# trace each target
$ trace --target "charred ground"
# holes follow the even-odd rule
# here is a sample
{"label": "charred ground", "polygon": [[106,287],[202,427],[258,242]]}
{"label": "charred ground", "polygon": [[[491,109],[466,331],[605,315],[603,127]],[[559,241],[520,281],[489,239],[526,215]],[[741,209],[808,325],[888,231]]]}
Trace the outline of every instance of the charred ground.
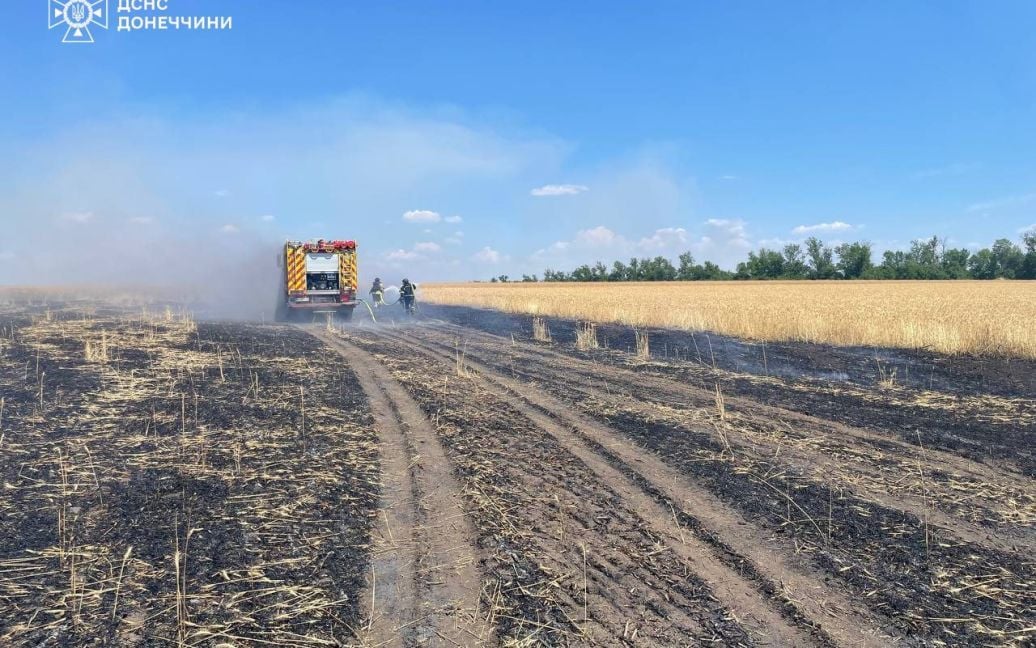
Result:
{"label": "charred ground", "polygon": [[360,623],[360,596],[365,582],[370,525],[377,498],[376,448],[363,398],[350,372],[311,337],[299,331],[242,324],[194,322],[173,312],[101,314],[81,310],[41,309],[34,313],[0,316],[0,392],[4,400],[0,462],[4,487],[0,511],[0,639],[4,645],[151,645],[258,642],[322,645],[352,637]]}
{"label": "charred ground", "polygon": [[[842,347],[809,343],[752,343],[712,333],[695,333],[645,328],[651,342],[651,362],[630,363],[630,354],[635,348],[635,331],[627,326],[597,325],[600,348],[594,355],[596,361],[614,364],[684,382],[719,384],[725,392],[805,414],[862,427],[882,428],[914,443],[918,429],[926,446],[949,450],[980,461],[991,458],[1012,463],[1028,476],[1036,476],[1036,457],[1032,452],[1033,433],[1036,428],[1036,361],[1006,357],[950,356],[919,350]],[[514,334],[526,339],[532,336],[531,318],[486,310],[444,306],[424,306],[425,315],[504,337]],[[573,346],[577,321],[544,317],[559,349]]]}
{"label": "charred ground", "polygon": [[550,320],[551,342],[533,340],[530,319],[467,309],[425,308],[416,320],[381,311],[378,324],[339,329],[191,321],[172,310],[153,313],[50,307],[10,309],[0,316],[0,457],[4,486],[0,515],[0,639],[13,645],[382,645],[458,644],[470,645],[1029,645],[1036,631],[1036,514],[1031,447],[1036,426],[1036,388],[1032,362],[942,357],[925,353],[788,344],[763,347],[712,335],[647,330],[651,354],[636,355],[633,330],[597,326],[597,347],[575,344],[576,321]]}

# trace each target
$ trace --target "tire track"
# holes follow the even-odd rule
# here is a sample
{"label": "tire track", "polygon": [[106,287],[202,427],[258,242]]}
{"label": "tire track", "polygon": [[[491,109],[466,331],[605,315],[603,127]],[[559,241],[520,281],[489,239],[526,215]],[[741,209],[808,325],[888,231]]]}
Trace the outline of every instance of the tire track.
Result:
{"label": "tire track", "polygon": [[[1028,552],[1023,546],[1029,541],[1024,529],[994,529],[976,524],[935,507],[928,500],[933,494],[919,495],[901,492],[892,493],[859,481],[850,480],[843,483],[845,489],[889,509],[900,511],[920,519],[927,519],[930,524],[939,528],[942,535],[991,549],[1017,554]],[[882,476],[878,470],[864,461],[849,463],[833,458],[822,450],[783,444],[779,449],[783,464],[803,472],[818,475],[836,475],[850,465],[854,473],[880,481]],[[684,411],[689,404],[701,408],[710,408],[713,404],[704,402],[701,394],[697,394],[697,402],[662,398],[653,395],[626,393],[610,389],[606,393],[565,379],[566,389],[573,393],[597,399],[608,399],[618,393],[618,403],[648,420],[659,417],[648,403],[658,404]],[[742,429],[736,426],[725,426],[722,431],[730,441],[755,453],[763,460],[774,451],[772,445],[767,446],[752,438]],[[553,382],[563,380],[548,368],[542,366],[521,368],[520,372],[530,378]],[[678,413],[669,418],[676,429],[701,431],[702,426],[681,421]],[[760,423],[758,417],[745,417],[744,423],[755,425]],[[697,389],[680,385],[671,387],[672,392]],[[630,388],[630,384],[612,383],[612,388]],[[483,354],[467,350],[471,357],[484,358]],[[600,372],[595,378],[606,380]],[[733,414],[728,408],[728,417]]]}
{"label": "tire track", "polygon": [[[504,345],[508,353],[532,361],[533,367],[523,367],[520,371],[531,377],[565,384],[567,388],[583,394],[601,397],[601,393],[577,384],[571,379],[572,375],[604,383],[609,392],[628,390],[632,409],[647,413],[646,401],[680,409],[688,407],[714,408],[714,395],[697,387],[610,366],[589,367],[587,362],[560,354],[552,354],[553,363],[546,365],[547,351],[507,345],[504,340],[480,333],[486,344]],[[746,418],[747,423],[772,427],[774,419],[819,431],[828,438],[855,439],[883,454],[908,458],[911,463],[923,462],[926,471],[951,476],[955,474],[1010,489],[1016,493],[1026,493],[1029,487],[1010,474],[1005,474],[963,458],[926,449],[920,454],[917,447],[867,431],[734,397],[725,397],[727,411]],[[1006,526],[997,529],[981,525],[932,507],[926,496],[899,492],[894,494],[854,482],[846,488],[885,507],[923,518],[944,530],[947,536],[999,551],[1020,553],[1033,536],[1025,529]],[[820,467],[846,468],[822,451],[810,448],[782,447],[783,456]],[[747,438],[743,432],[733,428],[724,433],[738,438],[764,456],[759,443]],[[432,329],[448,335],[468,335],[468,331],[447,326],[431,325]],[[878,474],[863,461],[852,464],[853,470],[874,478]],[[555,370],[560,360],[566,370],[562,379]],[[959,499],[959,493],[951,492],[948,496]]]}
{"label": "tire track", "polygon": [[[841,482],[846,490],[889,509],[897,510],[923,520],[938,528],[940,535],[995,550],[1019,554],[1029,551],[1019,546],[1025,540],[1020,531],[1010,535],[1001,531],[1002,537],[994,533],[992,529],[971,522],[934,507],[924,496],[905,493],[891,493],[854,481]],[[822,452],[790,446],[780,446],[781,463],[804,474],[813,474],[817,481],[830,480],[847,466],[845,462],[830,457]],[[758,454],[760,458],[767,458],[764,445],[750,438],[736,427],[727,427],[723,432],[734,446],[739,445]],[[624,406],[644,417],[650,417],[658,415],[643,401],[631,398]],[[854,472],[873,478],[879,475],[866,464],[855,463],[853,467]],[[570,384],[566,387],[573,392],[589,397],[601,397],[585,387]],[[685,423],[674,423],[674,429],[693,429]]]}
{"label": "tire track", "polygon": [[485,606],[498,622],[493,625],[505,645],[551,645],[758,645],[750,633],[730,609],[713,596],[708,585],[645,523],[642,514],[554,438],[485,387],[481,379],[443,375],[438,364],[404,346],[391,345],[397,353],[382,355],[386,339],[362,334],[349,340],[372,353],[395,375],[422,409],[436,420],[436,432],[457,472],[482,548]]}
{"label": "tire track", "polygon": [[[667,394],[678,402],[712,400],[712,394],[698,386],[683,384],[676,380],[611,364],[600,364],[563,353],[529,346],[511,347],[508,338],[442,321],[422,323],[423,326],[445,334],[463,336],[468,339],[481,338],[486,344],[505,345],[514,352],[519,352],[541,364],[563,362],[567,370],[581,377],[603,379],[606,372],[642,388],[650,388],[651,392]],[[735,410],[764,420],[778,418],[793,424],[806,425],[829,436],[855,439],[872,446],[893,450],[914,458],[920,454],[917,445],[870,429],[857,427],[801,413],[797,411],[728,394],[725,398],[728,409]],[[1005,482],[1021,489],[1029,488],[1030,480],[1015,473],[1002,471],[990,466],[944,450],[926,448],[924,454],[925,462],[931,467],[980,479]]]}
{"label": "tire track", "polygon": [[431,424],[408,394],[380,362],[363,350],[319,329],[304,329],[342,356],[350,365],[369,401],[378,431],[381,452],[382,494],[372,551],[372,569],[367,600],[366,642],[376,646],[407,646],[431,643],[466,646],[486,644],[491,638],[492,630],[476,620],[481,586],[473,531],[465,514],[461,493]]}
{"label": "tire track", "polygon": [[[486,378],[486,389],[503,399],[552,436],[594,471],[603,481],[644,514],[645,521],[706,581],[720,600],[737,614],[744,625],[777,645],[815,645],[818,641],[803,625],[820,631],[819,642],[847,646],[886,646],[900,638],[889,633],[885,624],[839,590],[801,571],[780,552],[770,547],[772,539],[706,491],[689,484],[678,472],[653,455],[634,447],[616,431],[573,411],[568,405],[540,392],[528,392],[528,386],[503,375],[483,363],[466,359],[466,365]],[[659,493],[669,502],[678,504],[688,517],[697,521],[753,568],[763,582],[753,582],[731,566],[713,547],[679,524],[674,511],[667,511],[649,490]],[[425,354],[451,364],[456,361],[446,344],[378,330],[377,334],[398,343],[410,345]],[[782,614],[759,590],[773,591],[786,607]],[[622,470],[608,461],[604,454],[611,454],[620,461]]]}
{"label": "tire track", "polygon": [[[1031,634],[1031,595],[1032,563],[1028,559],[1032,535],[1020,535],[1011,552],[990,547],[994,542],[980,543],[956,542],[942,527],[933,527],[935,541],[929,554],[929,523],[922,515],[906,521],[897,507],[884,508],[862,498],[850,496],[844,519],[852,529],[851,535],[839,534],[831,551],[813,552],[805,570],[819,578],[834,576],[833,583],[879,619],[886,619],[911,637],[915,633],[941,638],[951,645],[966,636],[969,644],[980,643],[1006,629],[1011,637]],[[580,380],[571,366],[595,367],[594,386],[602,396],[611,380],[619,392],[632,391],[624,397],[650,402],[655,399],[650,389],[635,380],[620,382],[609,364],[595,365],[586,360],[566,361],[566,356],[558,352],[556,362],[515,359],[508,372],[509,349],[519,354],[522,347],[499,341],[480,350],[487,363],[509,374],[515,371],[516,382],[535,392],[543,388],[563,403],[614,430],[620,430],[624,438],[644,444],[653,455],[669,463],[667,435],[674,432],[671,422],[611,411],[606,400],[582,405],[579,393],[568,393],[574,381]],[[784,515],[773,515],[773,509],[741,502],[738,491],[727,487],[737,471],[727,475],[708,469],[712,461],[699,462],[693,458],[705,443],[720,457],[721,443],[698,432],[692,435],[674,434],[670,440],[675,445],[674,456],[678,472],[711,493],[720,494],[729,507],[756,521],[759,527],[774,532],[783,526]],[[805,505],[818,520],[823,513],[827,479],[804,487]],[[995,592],[983,593],[959,589],[954,583],[965,581],[969,584],[990,573],[1003,574],[1004,586]],[[982,624],[949,630],[928,620],[979,618],[1004,624],[987,632]],[[453,349],[460,346],[455,335],[419,335],[418,341],[431,337],[440,347]],[[905,569],[895,568],[903,554],[923,555],[925,560]],[[785,556],[790,559],[799,549],[783,542]],[[944,475],[946,487],[955,489],[955,475]],[[1018,491],[1022,501],[1031,501],[1031,490]],[[915,474],[908,461],[902,469],[907,475]],[[693,386],[679,386],[700,394],[708,393]],[[750,473],[753,459],[738,451],[745,459]],[[952,502],[953,492],[944,491],[945,501]],[[894,457],[899,445],[884,450]],[[811,435],[815,427],[804,426],[802,432]],[[926,477],[932,477],[931,467],[925,466]],[[803,416],[804,422],[821,420]],[[621,374],[639,376],[636,372],[625,371]],[[766,423],[761,416],[753,421]]]}

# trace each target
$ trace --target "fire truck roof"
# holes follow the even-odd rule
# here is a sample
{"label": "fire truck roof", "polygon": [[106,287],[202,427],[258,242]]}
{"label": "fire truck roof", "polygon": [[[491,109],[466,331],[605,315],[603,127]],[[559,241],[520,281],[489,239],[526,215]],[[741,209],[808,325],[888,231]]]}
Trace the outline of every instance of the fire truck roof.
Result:
{"label": "fire truck roof", "polygon": [[326,252],[348,250],[355,250],[357,246],[355,241],[351,240],[328,240],[320,239],[306,242],[289,240],[285,244],[291,247],[301,247],[307,251],[319,251]]}

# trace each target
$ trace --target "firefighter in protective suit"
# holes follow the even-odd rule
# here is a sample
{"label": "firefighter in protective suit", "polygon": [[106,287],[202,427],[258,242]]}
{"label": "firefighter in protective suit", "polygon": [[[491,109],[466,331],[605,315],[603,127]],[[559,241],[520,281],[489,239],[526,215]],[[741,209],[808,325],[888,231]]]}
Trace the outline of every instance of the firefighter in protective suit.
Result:
{"label": "firefighter in protective suit", "polygon": [[416,284],[411,283],[408,279],[404,278],[400,287],[400,302],[402,303],[407,314],[413,315],[415,311],[416,293]]}
{"label": "firefighter in protective suit", "polygon": [[385,306],[384,297],[384,287],[380,279],[381,278],[375,278],[372,286],[369,292],[375,307]]}

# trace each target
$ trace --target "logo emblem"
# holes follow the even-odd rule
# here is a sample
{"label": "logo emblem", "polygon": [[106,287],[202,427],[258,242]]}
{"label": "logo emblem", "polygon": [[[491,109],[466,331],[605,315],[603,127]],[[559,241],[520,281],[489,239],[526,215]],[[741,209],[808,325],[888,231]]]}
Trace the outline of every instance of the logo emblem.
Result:
{"label": "logo emblem", "polygon": [[92,24],[104,29],[108,29],[108,0],[49,0],[48,26],[52,29],[60,25],[67,25],[67,30],[63,39],[62,43],[93,43],[94,39],[90,30]]}

